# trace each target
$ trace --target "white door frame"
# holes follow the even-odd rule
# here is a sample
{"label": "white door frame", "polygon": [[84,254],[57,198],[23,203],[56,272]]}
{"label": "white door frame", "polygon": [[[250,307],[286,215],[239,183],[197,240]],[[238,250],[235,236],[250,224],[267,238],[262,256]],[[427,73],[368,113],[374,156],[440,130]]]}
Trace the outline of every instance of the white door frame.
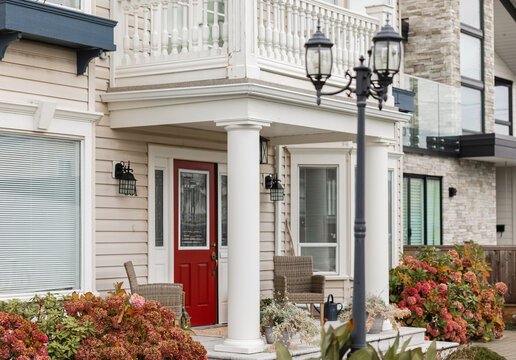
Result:
{"label": "white door frame", "polygon": [[[148,144],[148,217],[148,283],[165,282],[174,282],[174,221],[170,221],[174,213],[174,192],[169,190],[174,189],[174,160],[200,161],[205,162],[216,163],[218,168],[217,176],[219,176],[221,169],[225,169],[227,162],[227,154],[225,151],[203,150],[151,144]],[[163,247],[155,247],[155,192],[154,194],[155,183],[154,173],[156,169],[160,169],[164,170],[164,197],[163,232],[164,242]],[[220,310],[222,295],[220,290],[224,285],[220,273],[220,265],[218,287],[219,296],[218,301]],[[219,256],[222,251],[219,246]]]}

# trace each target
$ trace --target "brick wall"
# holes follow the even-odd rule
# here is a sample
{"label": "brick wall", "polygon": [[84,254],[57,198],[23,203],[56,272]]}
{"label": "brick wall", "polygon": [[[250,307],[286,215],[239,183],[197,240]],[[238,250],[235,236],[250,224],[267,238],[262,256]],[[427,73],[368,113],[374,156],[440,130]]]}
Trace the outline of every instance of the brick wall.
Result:
{"label": "brick wall", "polygon": [[[490,245],[496,245],[496,170],[494,164],[446,157],[439,157],[424,155],[405,153],[404,158],[404,173],[438,176],[442,176],[442,200],[443,244],[451,244],[471,240],[481,244]],[[456,187],[457,195],[451,198],[448,194],[448,187]]]}

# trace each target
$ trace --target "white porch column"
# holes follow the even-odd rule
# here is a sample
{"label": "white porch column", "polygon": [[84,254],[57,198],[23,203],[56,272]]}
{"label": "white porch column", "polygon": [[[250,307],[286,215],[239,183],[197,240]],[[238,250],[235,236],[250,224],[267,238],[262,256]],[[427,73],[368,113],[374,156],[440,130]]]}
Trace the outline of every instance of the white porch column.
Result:
{"label": "white porch column", "polygon": [[365,186],[366,194],[366,228],[365,251],[366,287],[366,296],[375,295],[379,296],[387,303],[389,303],[389,288],[388,271],[389,271],[388,238],[388,142],[377,141],[375,142],[368,142],[366,146],[366,182]]}
{"label": "white porch column", "polygon": [[217,123],[225,127],[227,134],[228,211],[228,336],[223,344],[215,346],[216,351],[243,353],[254,353],[263,351],[264,345],[260,335],[259,326],[260,272],[260,222],[259,136],[262,126],[269,124],[250,121]]}

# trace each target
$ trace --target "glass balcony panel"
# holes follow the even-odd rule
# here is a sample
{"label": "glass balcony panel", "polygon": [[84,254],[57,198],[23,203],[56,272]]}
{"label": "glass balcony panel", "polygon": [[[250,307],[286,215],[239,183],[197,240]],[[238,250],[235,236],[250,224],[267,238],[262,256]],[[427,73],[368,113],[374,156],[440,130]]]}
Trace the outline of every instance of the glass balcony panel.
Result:
{"label": "glass balcony panel", "polygon": [[461,93],[460,89],[433,81],[406,75],[401,76],[401,88],[417,93],[414,100],[415,109],[409,122],[405,124],[403,132],[403,140],[404,146],[426,149],[442,150],[437,143],[443,139],[462,135],[461,116]]}

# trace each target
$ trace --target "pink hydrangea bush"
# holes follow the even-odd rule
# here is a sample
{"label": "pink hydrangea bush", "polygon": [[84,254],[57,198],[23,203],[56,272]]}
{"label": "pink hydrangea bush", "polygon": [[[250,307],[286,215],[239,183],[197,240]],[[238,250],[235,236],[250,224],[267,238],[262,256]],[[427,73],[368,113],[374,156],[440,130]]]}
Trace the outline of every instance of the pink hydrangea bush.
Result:
{"label": "pink hydrangea bush", "polygon": [[123,359],[146,360],[207,360],[206,351],[200,343],[195,341],[182,329],[175,327],[175,314],[154,301],[147,301],[139,295],[127,296],[124,291],[117,290],[116,293],[106,298],[97,297],[90,293],[80,296],[75,294],[64,305],[68,315],[75,317],[81,322],[91,321],[96,330],[96,334],[85,339],[74,358],[78,360],[119,360]]}
{"label": "pink hydrangea bush", "polygon": [[51,360],[47,355],[47,350],[44,344],[48,343],[48,337],[39,329],[37,325],[22,318],[13,313],[0,312],[0,359],[33,360]]}
{"label": "pink hydrangea bush", "polygon": [[402,309],[408,308],[411,312],[411,316],[405,320],[405,325],[426,328],[427,339],[445,340],[463,343],[471,339],[482,339],[486,341],[501,337],[505,326],[502,315],[507,286],[500,282],[491,286],[487,280],[491,269],[487,263],[481,247],[472,243],[468,243],[444,254],[435,248],[423,248],[416,257],[404,255],[399,266],[390,271],[390,300]]}

